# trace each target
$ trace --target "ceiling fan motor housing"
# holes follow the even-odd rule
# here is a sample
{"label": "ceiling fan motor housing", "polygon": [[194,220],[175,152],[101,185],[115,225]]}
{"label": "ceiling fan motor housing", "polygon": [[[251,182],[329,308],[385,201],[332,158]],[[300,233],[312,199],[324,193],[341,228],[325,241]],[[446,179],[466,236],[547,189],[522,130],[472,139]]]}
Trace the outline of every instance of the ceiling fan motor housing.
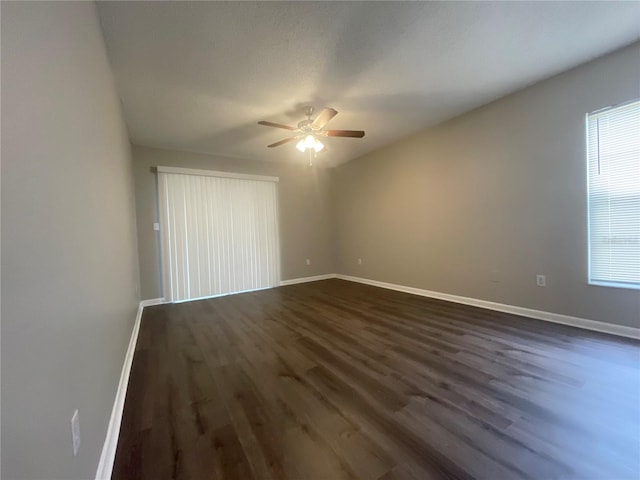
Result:
{"label": "ceiling fan motor housing", "polygon": [[311,133],[320,131],[322,129],[321,127],[317,127],[313,125],[313,121],[310,119],[306,119],[298,123],[298,129],[306,133]]}

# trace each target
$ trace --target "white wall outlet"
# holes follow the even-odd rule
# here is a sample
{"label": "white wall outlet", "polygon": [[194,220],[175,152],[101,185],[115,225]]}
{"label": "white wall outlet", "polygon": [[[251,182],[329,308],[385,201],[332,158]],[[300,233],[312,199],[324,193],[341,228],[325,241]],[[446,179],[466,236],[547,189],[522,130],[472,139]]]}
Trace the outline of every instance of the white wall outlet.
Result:
{"label": "white wall outlet", "polygon": [[357,259],[357,264],[360,265],[362,264],[362,259],[360,258]]}
{"label": "white wall outlet", "polygon": [[546,285],[546,276],[544,275],[536,275],[536,283],[538,287],[545,287]]}
{"label": "white wall outlet", "polygon": [[79,414],[77,408],[72,415],[71,422],[72,435],[73,449],[73,455],[76,456],[79,449],[80,443],[80,435]]}
{"label": "white wall outlet", "polygon": [[158,222],[154,222],[156,223],[153,223],[153,230],[155,231],[159,231],[160,229],[160,224]]}
{"label": "white wall outlet", "polygon": [[306,265],[311,265],[311,261],[308,257],[306,260]]}

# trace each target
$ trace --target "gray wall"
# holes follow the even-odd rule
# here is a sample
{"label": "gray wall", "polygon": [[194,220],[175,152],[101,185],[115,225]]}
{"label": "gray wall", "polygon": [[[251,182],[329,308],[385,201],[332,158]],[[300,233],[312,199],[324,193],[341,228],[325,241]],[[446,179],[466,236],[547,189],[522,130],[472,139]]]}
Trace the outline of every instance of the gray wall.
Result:
{"label": "gray wall", "polygon": [[[640,43],[565,73],[343,165],[334,172],[334,185],[338,273],[624,325],[640,327],[640,291],[587,285],[587,233],[585,131],[585,112],[640,97]],[[535,274],[547,275],[547,288],[536,287]]]}
{"label": "gray wall", "polygon": [[[280,179],[278,186],[279,203],[282,280],[331,273],[335,271],[332,229],[330,186],[331,170],[324,168],[309,167],[302,158],[301,164],[275,163],[225,158],[199,154],[179,152],[134,146],[133,151],[142,299],[162,298],[159,233],[152,230],[153,223],[158,221],[156,175],[152,168],[158,166],[171,166],[187,168],[216,170],[229,172],[276,176]],[[312,265],[305,265],[308,257]]]}
{"label": "gray wall", "polygon": [[[94,478],[139,300],[130,148],[93,3],[2,3],[2,146],[2,216],[1,362],[2,366],[2,479],[85,479]],[[75,408],[79,410],[82,443],[77,457],[72,456],[70,419]]]}

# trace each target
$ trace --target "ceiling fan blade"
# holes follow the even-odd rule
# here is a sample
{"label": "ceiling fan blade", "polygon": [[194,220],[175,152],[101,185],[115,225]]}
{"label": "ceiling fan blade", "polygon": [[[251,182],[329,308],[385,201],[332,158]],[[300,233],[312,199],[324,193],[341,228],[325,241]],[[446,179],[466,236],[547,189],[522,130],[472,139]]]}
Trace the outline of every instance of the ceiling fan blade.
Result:
{"label": "ceiling fan blade", "polygon": [[365,131],[343,130],[327,130],[325,135],[332,137],[342,137],[361,138],[365,136]]}
{"label": "ceiling fan blade", "polygon": [[317,129],[323,128],[332,118],[338,114],[337,110],[330,108],[325,108],[315,119],[311,124],[312,128]]}
{"label": "ceiling fan blade", "polygon": [[270,148],[275,147],[288,143],[297,139],[299,137],[290,137],[274,143],[267,146]]}
{"label": "ceiling fan blade", "polygon": [[285,125],[277,123],[266,121],[259,121],[258,124],[266,126],[279,128],[294,131],[298,129],[295,127]]}

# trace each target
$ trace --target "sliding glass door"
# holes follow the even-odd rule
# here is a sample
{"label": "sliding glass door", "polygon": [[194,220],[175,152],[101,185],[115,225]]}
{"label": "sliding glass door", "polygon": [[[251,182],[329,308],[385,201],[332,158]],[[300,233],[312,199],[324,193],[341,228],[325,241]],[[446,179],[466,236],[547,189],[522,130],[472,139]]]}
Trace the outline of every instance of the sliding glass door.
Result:
{"label": "sliding glass door", "polygon": [[277,200],[277,177],[231,176],[226,173],[158,167],[159,206],[161,225],[163,287],[165,300],[174,302],[279,286],[280,270]]}

